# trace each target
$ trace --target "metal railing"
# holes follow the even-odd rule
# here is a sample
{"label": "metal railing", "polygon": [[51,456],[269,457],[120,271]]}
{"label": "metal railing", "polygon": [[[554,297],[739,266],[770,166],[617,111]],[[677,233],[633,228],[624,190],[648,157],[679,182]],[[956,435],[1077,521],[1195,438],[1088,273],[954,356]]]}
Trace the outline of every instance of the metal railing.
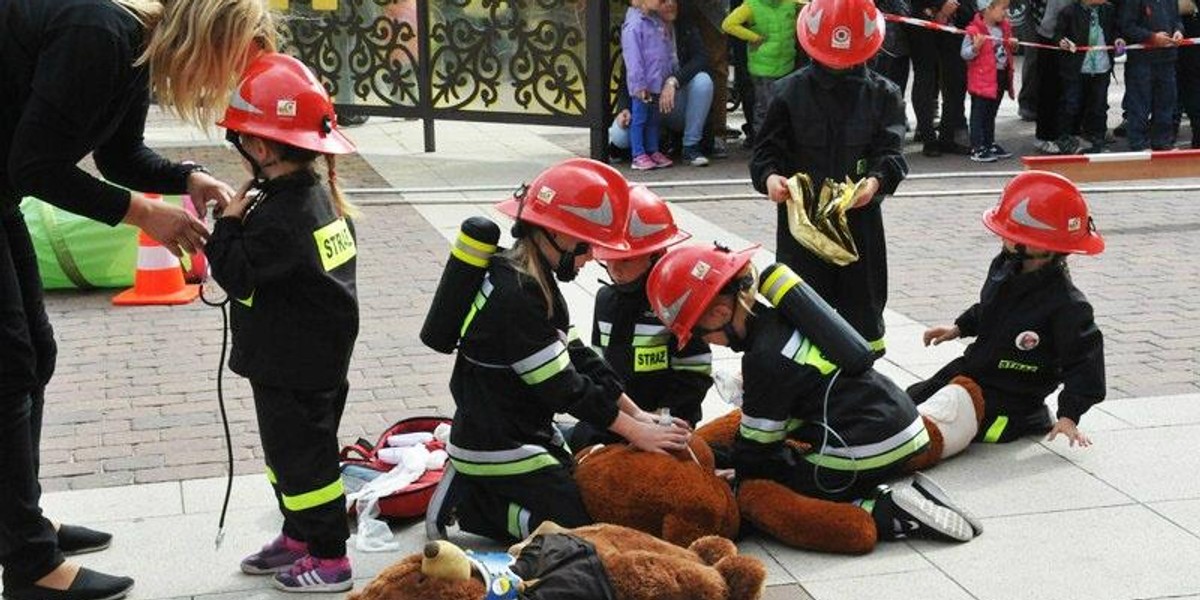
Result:
{"label": "metal railing", "polygon": [[619,55],[619,28],[625,2],[613,0],[272,0],[272,6],[283,14],[281,33],[283,49],[309,65],[332,94],[340,114],[421,119],[424,123],[424,145],[427,152],[436,150],[434,123],[441,119],[585,127],[591,129],[591,155],[602,158],[607,141],[607,126],[616,87],[611,74]]}

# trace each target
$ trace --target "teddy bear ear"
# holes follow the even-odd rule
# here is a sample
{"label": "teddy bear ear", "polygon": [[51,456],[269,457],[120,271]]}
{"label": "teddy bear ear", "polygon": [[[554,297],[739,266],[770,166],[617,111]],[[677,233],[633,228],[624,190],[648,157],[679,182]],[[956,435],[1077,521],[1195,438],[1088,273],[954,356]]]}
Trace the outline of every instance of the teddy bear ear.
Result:
{"label": "teddy bear ear", "polygon": [[471,579],[471,564],[464,551],[456,545],[446,541],[430,541],[424,546],[420,572],[427,577],[451,581],[465,581]]}

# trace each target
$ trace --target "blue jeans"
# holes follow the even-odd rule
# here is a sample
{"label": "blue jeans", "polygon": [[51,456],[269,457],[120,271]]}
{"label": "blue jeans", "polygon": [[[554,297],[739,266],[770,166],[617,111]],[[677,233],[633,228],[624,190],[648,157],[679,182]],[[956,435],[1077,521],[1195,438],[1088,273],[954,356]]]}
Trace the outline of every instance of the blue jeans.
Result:
{"label": "blue jeans", "polygon": [[972,150],[991,147],[995,142],[995,121],[999,107],[1006,91],[1008,83],[1007,70],[997,70],[997,97],[993,99],[971,94],[971,104],[969,133]]}
{"label": "blue jeans", "polygon": [[632,156],[636,157],[646,154],[652,154],[659,151],[659,126],[661,118],[656,98],[647,103],[636,97],[631,97],[631,112],[632,116],[629,131],[629,136],[632,149]]}
{"label": "blue jeans", "polygon": [[1062,73],[1062,85],[1063,97],[1060,106],[1059,119],[1066,131],[1071,131],[1074,125],[1078,122],[1080,132],[1089,142],[1102,144],[1107,127],[1107,101],[1110,73],[1088,74],[1079,72],[1072,74]]}
{"label": "blue jeans", "polygon": [[1131,150],[1164,149],[1173,146],[1173,117],[1177,99],[1176,68],[1175,61],[1163,61],[1129,60],[1126,64],[1126,100],[1128,115],[1128,142]]}
{"label": "blue jeans", "polygon": [[[664,121],[669,130],[683,133],[683,146],[695,146],[700,143],[714,94],[714,82],[706,72],[700,72],[690,80],[688,84],[676,92],[674,108],[670,114],[665,116]],[[609,139],[611,144],[619,148],[626,149],[631,147],[631,130],[624,128],[614,120],[609,131]],[[631,105],[640,104],[639,100],[631,98]],[[635,157],[638,152],[632,152]],[[653,107],[657,113],[657,106]]]}

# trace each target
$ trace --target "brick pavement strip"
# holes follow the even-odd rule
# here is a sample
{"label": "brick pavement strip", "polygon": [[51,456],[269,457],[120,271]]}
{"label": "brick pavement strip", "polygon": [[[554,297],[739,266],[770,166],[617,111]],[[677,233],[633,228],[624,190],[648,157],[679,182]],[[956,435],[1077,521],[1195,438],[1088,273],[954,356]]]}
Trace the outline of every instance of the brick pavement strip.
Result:
{"label": "brick pavement strip", "polygon": [[[114,291],[50,292],[47,303],[60,345],[58,371],[48,390],[43,477],[47,491],[216,476],[224,474],[223,433],[216,404],[215,369],[220,348],[220,315],[199,303],[181,307],[114,309],[108,302]],[[1100,258],[1072,257],[1072,274],[1094,303],[1107,339],[1110,397],[1164,395],[1199,391],[1200,306],[1192,296],[1200,281],[1200,262],[1181,258],[1200,255],[1199,221],[1186,198],[1167,194],[1102,194],[1091,198],[1098,223],[1110,246]],[[343,440],[373,436],[396,419],[419,414],[451,413],[452,403],[447,388],[452,359],[425,349],[415,339],[445,258],[446,242],[411,206],[365,207],[359,222],[359,290],[363,324],[350,373],[351,392],[340,434]],[[889,307],[926,324],[948,322],[975,299],[987,265],[999,244],[979,223],[979,216],[995,199],[982,197],[888,199],[884,206],[888,235],[891,286]],[[716,201],[687,204],[687,208],[743,237],[773,245],[775,208],[764,201]],[[225,398],[231,417],[237,473],[261,472],[261,452],[248,384],[226,371]],[[237,183],[244,177],[231,152],[219,147],[167,148],[168,157],[201,160],[223,179]],[[634,179],[745,178],[745,151],[734,150],[735,157],[704,171],[676,169],[631,175]],[[384,186],[384,180],[356,155],[339,160],[339,176],[347,187]],[[951,157],[936,161],[913,157],[914,171],[975,169]],[[946,189],[958,182],[909,181],[901,189]],[[172,456],[171,445],[189,446],[199,463],[171,464],[187,460]],[[746,193],[746,188],[726,188],[725,193]],[[987,168],[1019,168],[1013,162]]]}

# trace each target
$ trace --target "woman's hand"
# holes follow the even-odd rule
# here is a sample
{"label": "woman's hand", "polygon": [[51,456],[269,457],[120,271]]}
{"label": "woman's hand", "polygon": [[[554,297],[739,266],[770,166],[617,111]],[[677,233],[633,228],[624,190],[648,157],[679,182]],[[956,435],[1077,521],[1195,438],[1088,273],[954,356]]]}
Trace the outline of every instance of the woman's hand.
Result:
{"label": "woman's hand", "polygon": [[202,221],[191,215],[184,209],[161,201],[151,200],[140,194],[132,193],[130,205],[123,222],[138,227],[169,250],[175,256],[180,257],[185,252],[191,254],[201,250],[210,234]]}
{"label": "woman's hand", "polygon": [[777,174],[773,174],[768,177],[766,184],[768,198],[778,204],[786,202],[790,197],[787,184],[787,178]]}
{"label": "woman's hand", "polygon": [[226,206],[234,197],[234,191],[232,187],[205,172],[195,171],[187,176],[187,192],[196,210],[196,213],[202,220],[207,213],[207,204],[211,202],[215,203],[214,212],[220,214]]}
{"label": "woman's hand", "polygon": [[931,344],[935,346],[943,342],[954,340],[960,337],[961,333],[957,325],[946,325],[928,328],[924,333],[923,340],[925,346],[930,346]]}
{"label": "woman's hand", "polygon": [[1048,441],[1052,441],[1060,434],[1064,435],[1068,440],[1071,447],[1078,445],[1082,448],[1089,447],[1092,443],[1090,439],[1078,429],[1074,421],[1066,417],[1060,417],[1049,433],[1046,439]]}
{"label": "woman's hand", "polygon": [[616,120],[619,126],[624,129],[628,129],[631,123],[631,119],[632,117],[630,109],[623,109],[616,115]]}

